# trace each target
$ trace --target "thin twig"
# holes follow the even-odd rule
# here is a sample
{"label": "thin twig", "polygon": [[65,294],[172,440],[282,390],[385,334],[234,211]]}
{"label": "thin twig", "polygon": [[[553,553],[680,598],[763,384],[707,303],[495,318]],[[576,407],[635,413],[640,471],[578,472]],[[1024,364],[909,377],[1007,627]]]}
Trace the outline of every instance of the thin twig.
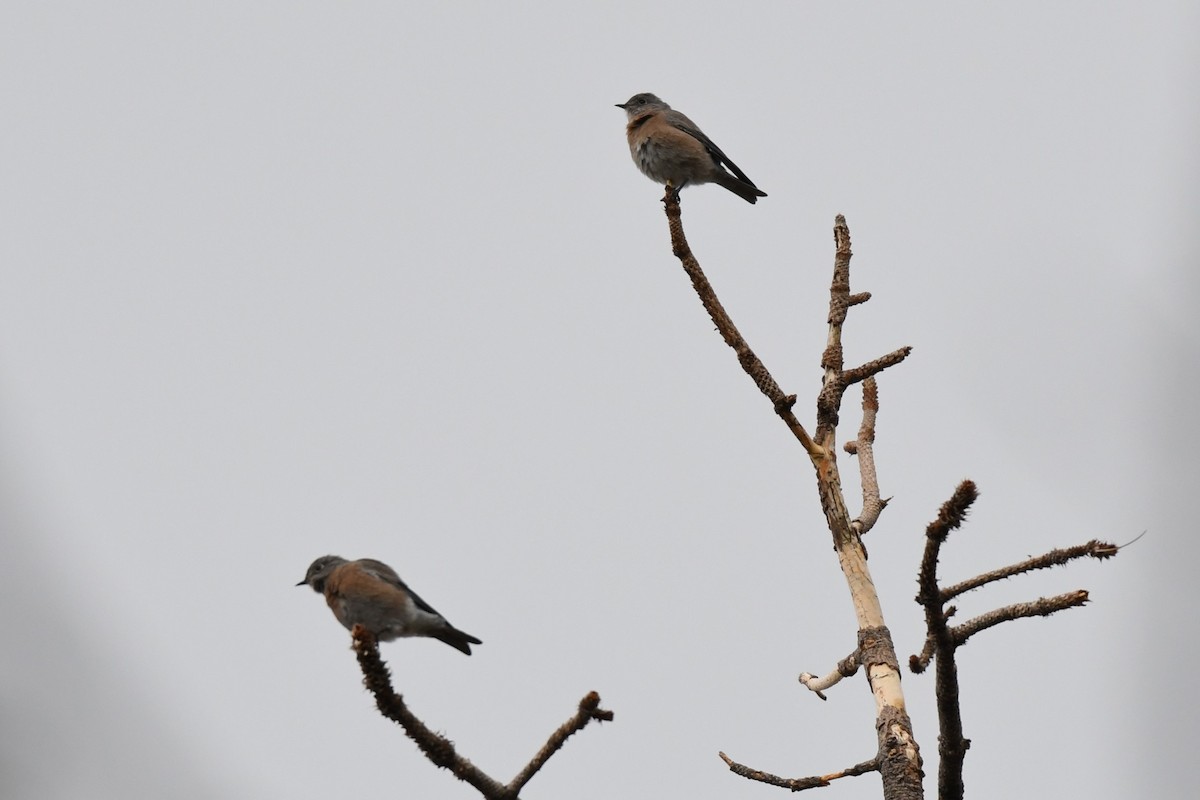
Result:
{"label": "thin twig", "polygon": [[822,691],[830,688],[845,678],[853,676],[858,670],[861,663],[860,650],[857,649],[838,663],[833,671],[822,678],[818,678],[814,675],[807,672],[801,673],[798,677],[798,681],[822,700],[828,700]]}
{"label": "thin twig", "polygon": [[962,645],[974,634],[1004,622],[1024,618],[1049,615],[1066,609],[1085,605],[1089,598],[1087,590],[1079,590],[1047,598],[1040,598],[1036,601],[1008,605],[980,615],[950,629],[955,647]]}
{"label": "thin twig", "polygon": [[920,674],[927,668],[934,654],[935,643],[933,637],[927,633],[923,649],[919,655],[911,655],[909,661],[909,668],[915,674]]}
{"label": "thin twig", "polygon": [[841,373],[841,380],[845,386],[862,381],[877,374],[886,368],[901,363],[912,351],[912,346],[906,346],[857,367],[845,370]]}
{"label": "thin twig", "polygon": [[719,757],[725,762],[732,772],[748,779],[787,789],[793,792],[828,786],[834,780],[846,777],[856,776],[880,770],[880,759],[877,757],[836,772],[824,775],[799,778],[784,778],[749,767],[735,762],[723,752],[719,752]]}
{"label": "thin twig", "polygon": [[570,736],[581,730],[592,720],[609,721],[613,720],[613,713],[599,708],[600,698],[596,692],[591,692],[581,700],[577,713],[553,733],[545,744],[528,764],[509,782],[507,789],[514,798],[524,786],[555,752],[559,750]]}
{"label": "thin twig", "polygon": [[1120,549],[1115,545],[1097,540],[1092,540],[1085,544],[1066,548],[1052,550],[1042,555],[1011,565],[981,574],[941,590],[940,594],[944,603],[964,593],[990,583],[1028,572],[1065,564],[1072,560],[1085,557],[1091,557],[1101,560],[1114,556]]}

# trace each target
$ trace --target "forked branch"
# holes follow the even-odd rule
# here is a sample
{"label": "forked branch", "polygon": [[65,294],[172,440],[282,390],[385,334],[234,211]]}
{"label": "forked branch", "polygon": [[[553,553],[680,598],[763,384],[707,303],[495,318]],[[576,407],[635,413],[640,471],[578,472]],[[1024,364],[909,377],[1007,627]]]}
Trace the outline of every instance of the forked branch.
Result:
{"label": "forked branch", "polygon": [[613,712],[599,708],[600,699],[597,693],[591,692],[580,701],[577,712],[551,735],[546,743],[523,769],[508,784],[501,784],[458,753],[452,741],[432,731],[408,709],[401,695],[396,694],[391,684],[389,670],[380,657],[375,636],[357,624],[352,631],[353,648],[363,673],[365,686],[374,694],[377,707],[384,716],[401,725],[429,760],[438,767],[448,769],[458,778],[474,787],[488,800],[518,800],[520,791],[570,736],[582,729],[591,721],[612,721]]}
{"label": "forked branch", "polygon": [[[843,394],[849,384],[866,381],[882,370],[903,360],[911,350],[905,347],[848,371],[843,369],[842,329],[849,308],[866,302],[871,294],[850,292],[850,235],[845,219],[839,215],[834,222],[835,256],[830,295],[827,342],[820,361],[825,373],[817,401],[816,433],[811,437],[792,412],[796,395],[786,395],[740,334],[716,296],[683,234],[679,196],[669,188],[663,200],[671,234],[672,246],[708,314],[742,366],[804,448],[816,472],[818,492],[841,568],[848,584],[859,628],[858,654],[877,703],[878,757],[848,771],[810,778],[786,779],[738,765],[722,755],[733,771],[748,778],[795,790],[825,785],[835,777],[878,769],[882,775],[885,800],[906,800],[921,797],[921,758],[904,703],[895,651],[866,561],[861,534],[873,524],[884,504],[879,500],[872,451],[877,394],[864,409],[864,424],[858,445],[872,484],[864,493],[864,512],[853,521],[847,509],[836,459],[836,430]],[[820,689],[837,681],[832,675],[827,685],[808,675],[800,680],[821,696]]]}
{"label": "forked branch", "polygon": [[995,609],[956,626],[948,624],[956,609],[946,602],[965,592],[1008,577],[1061,564],[1083,557],[1106,559],[1116,554],[1119,548],[1111,544],[1094,540],[1083,545],[1049,552],[1016,564],[987,572],[944,589],[939,588],[937,570],[940,548],[951,532],[961,526],[979,493],[973,482],[963,481],[942,507],[936,520],[926,528],[926,545],[919,572],[917,602],[924,606],[926,621],[926,641],[921,653],[910,657],[910,669],[917,674],[927,668],[931,660],[935,660],[935,688],[939,718],[939,799],[959,800],[964,796],[963,765],[970,742],[963,733],[955,651],[975,634],[1006,621],[1035,616],[1046,616],[1065,609],[1084,605],[1089,594],[1082,590]]}

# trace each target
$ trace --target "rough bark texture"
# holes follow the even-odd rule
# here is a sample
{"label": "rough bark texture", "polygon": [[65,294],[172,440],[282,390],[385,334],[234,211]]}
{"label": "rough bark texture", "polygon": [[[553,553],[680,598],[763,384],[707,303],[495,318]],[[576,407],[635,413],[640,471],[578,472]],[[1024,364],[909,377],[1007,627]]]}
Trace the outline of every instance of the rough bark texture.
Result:
{"label": "rough bark texture", "polygon": [[[878,757],[869,763],[878,767],[882,775],[885,798],[921,798],[921,756],[905,709],[897,660],[867,563],[867,554],[859,535],[864,526],[847,509],[837,462],[836,433],[843,394],[848,385],[873,378],[877,373],[903,360],[911,350],[907,346],[853,369],[845,370],[841,332],[849,308],[868,301],[869,293],[850,294],[850,236],[844,217],[837,216],[834,232],[836,252],[830,296],[828,340],[820,361],[826,375],[817,399],[816,435],[811,437],[792,411],[796,396],[785,393],[736,328],[702,270],[683,234],[679,196],[669,186],[664,201],[674,251],[704,306],[726,343],[733,349],[742,368],[764,394],[811,459],[817,478],[818,494],[850,592],[860,633],[870,643],[870,659],[863,662],[877,706]],[[795,790],[826,784],[826,778],[784,779],[726,760],[733,770],[746,777]],[[872,414],[878,409],[872,381]]]}

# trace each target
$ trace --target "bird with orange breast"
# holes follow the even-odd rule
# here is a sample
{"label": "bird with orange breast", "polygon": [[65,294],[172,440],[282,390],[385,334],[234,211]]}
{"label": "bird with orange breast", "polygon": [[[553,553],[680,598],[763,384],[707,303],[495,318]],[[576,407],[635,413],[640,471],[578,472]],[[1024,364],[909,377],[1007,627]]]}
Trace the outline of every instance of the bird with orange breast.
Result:
{"label": "bird with orange breast", "polygon": [[329,554],[315,560],[298,586],[306,585],[323,595],[338,621],[349,630],[359,623],[381,641],[391,641],[401,637],[429,637],[437,639],[471,656],[470,644],[482,644],[481,640],[456,628],[405,584],[391,567],[374,559],[349,560]]}
{"label": "bird with orange breast", "polygon": [[678,199],[678,191],[690,184],[717,183],[752,204],[765,195],[693,121],[651,93],[639,93],[618,106],[628,114],[627,139],[634,162],[645,175],[656,182],[671,187]]}

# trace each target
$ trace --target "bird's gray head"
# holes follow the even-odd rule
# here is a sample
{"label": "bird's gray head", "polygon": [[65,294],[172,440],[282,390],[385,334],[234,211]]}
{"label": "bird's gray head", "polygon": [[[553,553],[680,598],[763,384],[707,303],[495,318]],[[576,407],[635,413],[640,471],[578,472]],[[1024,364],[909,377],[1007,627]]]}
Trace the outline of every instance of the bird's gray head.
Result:
{"label": "bird's gray head", "polygon": [[295,585],[298,586],[309,585],[318,593],[323,593],[326,580],[334,569],[343,564],[347,563],[346,559],[332,555],[326,555],[315,560],[309,567],[303,580]]}
{"label": "bird's gray head", "polygon": [[669,110],[670,106],[652,93],[641,93],[633,96],[627,102],[616,106],[625,110],[629,119],[633,119],[638,116],[648,112]]}

